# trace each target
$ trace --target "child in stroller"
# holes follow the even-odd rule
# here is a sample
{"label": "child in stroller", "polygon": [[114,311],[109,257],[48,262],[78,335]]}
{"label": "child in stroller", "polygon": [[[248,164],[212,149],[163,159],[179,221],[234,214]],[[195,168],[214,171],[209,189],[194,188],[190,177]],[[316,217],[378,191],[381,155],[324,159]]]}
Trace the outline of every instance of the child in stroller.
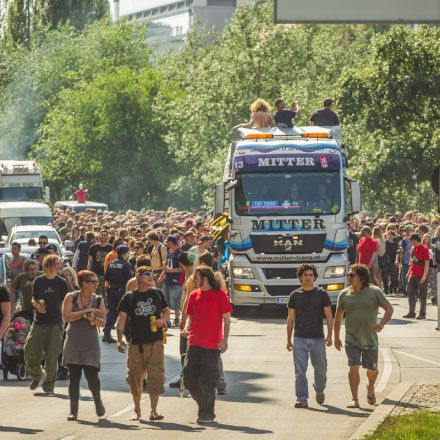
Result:
{"label": "child in stroller", "polygon": [[29,311],[19,311],[13,314],[9,327],[5,334],[2,347],[1,360],[4,380],[7,380],[9,371],[10,372],[18,377],[16,378],[21,381],[25,379],[27,373],[24,361],[24,347],[33,319],[33,313]]}

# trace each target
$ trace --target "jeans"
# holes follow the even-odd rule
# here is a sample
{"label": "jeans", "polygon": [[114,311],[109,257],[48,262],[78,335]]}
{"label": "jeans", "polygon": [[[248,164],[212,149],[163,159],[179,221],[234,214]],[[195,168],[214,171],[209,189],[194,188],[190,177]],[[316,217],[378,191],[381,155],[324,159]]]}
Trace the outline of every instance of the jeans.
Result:
{"label": "jeans", "polygon": [[408,294],[409,308],[409,314],[415,314],[416,305],[417,299],[420,299],[420,309],[419,314],[422,316],[426,316],[427,290],[428,283],[427,280],[423,283],[421,283],[421,277],[411,277],[408,283],[407,290]]}
{"label": "jeans", "polygon": [[41,362],[44,352],[45,358],[45,363],[44,368],[47,375],[45,382],[43,384],[43,388],[49,390],[53,390],[55,384],[57,368],[58,357],[62,350],[62,332],[60,324],[38,324],[34,323],[28,335],[24,348],[24,353],[26,368],[33,380],[38,380],[42,377],[43,373]]}
{"label": "jeans", "polygon": [[308,383],[306,374],[308,365],[309,355],[314,371],[314,384],[313,386],[316,392],[321,392],[325,390],[327,379],[327,362],[324,338],[308,338],[294,337],[293,345],[294,343],[293,355],[295,370],[295,389],[297,400],[308,400]]}
{"label": "jeans", "polygon": [[79,398],[80,385],[80,381],[82,374],[83,369],[88,385],[89,389],[95,398],[100,397],[100,381],[98,375],[98,368],[92,366],[82,365],[78,365],[68,364],[69,376],[69,384],[68,388],[70,401],[73,402],[78,402]]}
{"label": "jeans", "polygon": [[182,286],[170,286],[165,281],[162,287],[162,291],[164,295],[170,309],[172,310],[176,310],[180,308],[180,304],[182,292]]}
{"label": "jeans", "polygon": [[117,312],[117,308],[121,299],[124,294],[124,288],[108,288],[107,291],[108,311],[106,319],[106,323],[103,331],[104,335],[110,335],[112,329],[116,322],[118,314]]}
{"label": "jeans", "polygon": [[407,276],[409,269],[409,264],[402,264],[402,290],[405,292],[407,292],[407,284],[408,286]]}
{"label": "jeans", "polygon": [[215,418],[214,408],[215,404],[216,389],[219,379],[219,359],[220,352],[216,349],[206,349],[196,346],[189,346],[187,352],[183,372],[184,378],[184,382],[191,395],[198,405],[198,418]]}

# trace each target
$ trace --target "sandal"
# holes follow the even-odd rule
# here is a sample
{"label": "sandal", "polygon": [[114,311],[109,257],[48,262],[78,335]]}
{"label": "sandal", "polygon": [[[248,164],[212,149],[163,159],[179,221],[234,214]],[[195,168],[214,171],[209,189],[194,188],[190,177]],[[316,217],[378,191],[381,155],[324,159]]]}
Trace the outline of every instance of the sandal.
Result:
{"label": "sandal", "polygon": [[164,416],[163,415],[150,413],[149,421],[150,419],[150,421],[154,421],[163,420],[164,418]]}
{"label": "sandal", "polygon": [[359,404],[358,400],[353,399],[347,406],[347,408],[359,408]]}
{"label": "sandal", "polygon": [[370,405],[374,405],[376,402],[376,398],[375,393],[373,388],[373,394],[369,394],[368,385],[367,388],[367,400]]}

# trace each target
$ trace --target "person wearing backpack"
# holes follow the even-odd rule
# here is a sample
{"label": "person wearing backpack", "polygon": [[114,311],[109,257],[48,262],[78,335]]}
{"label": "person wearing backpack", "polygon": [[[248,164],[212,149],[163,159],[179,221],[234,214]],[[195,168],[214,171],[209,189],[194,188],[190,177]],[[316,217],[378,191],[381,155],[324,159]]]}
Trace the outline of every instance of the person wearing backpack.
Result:
{"label": "person wearing backpack", "polygon": [[97,327],[104,327],[106,317],[104,302],[96,293],[99,281],[97,276],[94,272],[83,270],[78,273],[79,290],[67,294],[63,302],[62,311],[63,318],[68,324],[64,346],[62,364],[69,369],[69,384],[70,414],[66,420],[72,421],[77,420],[79,400],[80,379],[83,370],[94,400],[97,417],[102,417],[105,412],[100,393],[100,381],[98,375],[100,368],[101,355]]}
{"label": "person wearing backpack", "polygon": [[118,307],[117,334],[118,343],[117,348],[119,352],[125,353],[127,344],[123,339],[123,335],[128,343],[127,374],[127,378],[134,404],[134,413],[130,420],[139,420],[141,416],[140,402],[142,397],[143,381],[146,371],[148,376],[147,391],[150,397],[151,406],[150,421],[162,420],[163,416],[157,412],[157,406],[160,394],[163,394],[165,390],[163,330],[170,315],[170,310],[161,290],[154,287],[154,280],[150,268],[146,266],[136,268],[137,289],[124,295]]}

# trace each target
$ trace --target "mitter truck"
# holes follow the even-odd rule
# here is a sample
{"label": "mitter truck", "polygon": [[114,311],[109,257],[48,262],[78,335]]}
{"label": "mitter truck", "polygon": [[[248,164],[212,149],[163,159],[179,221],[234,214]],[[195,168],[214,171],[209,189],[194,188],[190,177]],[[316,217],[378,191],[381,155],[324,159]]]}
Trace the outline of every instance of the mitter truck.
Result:
{"label": "mitter truck", "polygon": [[237,139],[230,145],[222,182],[216,185],[214,216],[227,215],[229,223],[229,244],[232,252],[228,265],[228,285],[231,302],[237,306],[253,306],[265,304],[286,304],[291,292],[300,286],[296,271],[302,263],[314,263],[318,272],[316,283],[328,292],[334,305],[339,293],[346,285],[348,265],[347,251],[348,239],[347,222],[348,216],[360,211],[361,204],[359,183],[347,178],[345,153],[341,146],[340,127],[313,127],[242,129],[236,130]]}

